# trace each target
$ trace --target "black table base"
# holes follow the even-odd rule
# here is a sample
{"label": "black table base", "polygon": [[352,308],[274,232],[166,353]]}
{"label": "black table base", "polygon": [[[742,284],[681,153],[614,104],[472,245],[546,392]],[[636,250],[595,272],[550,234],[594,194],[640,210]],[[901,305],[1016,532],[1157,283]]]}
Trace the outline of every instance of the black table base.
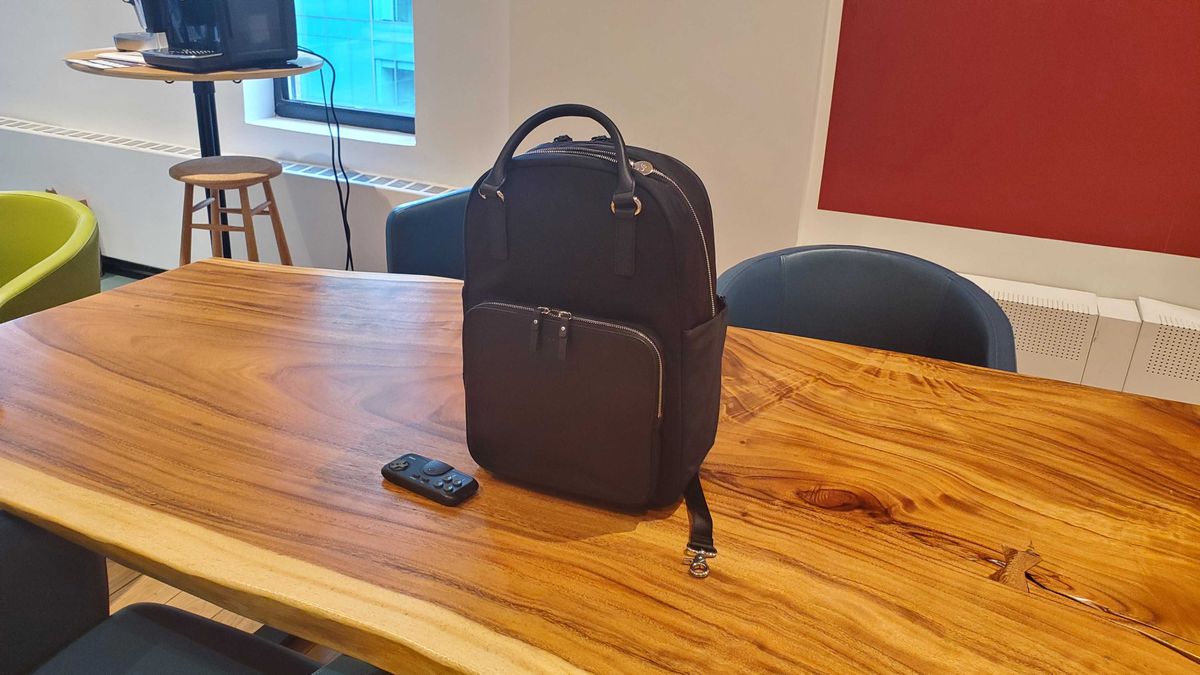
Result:
{"label": "black table base", "polygon": [[[213,81],[194,81],[193,86],[201,154],[204,157],[220,155],[220,147],[215,96],[215,87]],[[223,257],[231,258],[230,233],[224,230],[221,235]],[[218,191],[217,197],[219,205],[222,209],[226,206],[224,191]],[[221,211],[220,216],[220,224],[228,224],[227,214]],[[211,191],[205,190],[206,198],[212,197]]]}

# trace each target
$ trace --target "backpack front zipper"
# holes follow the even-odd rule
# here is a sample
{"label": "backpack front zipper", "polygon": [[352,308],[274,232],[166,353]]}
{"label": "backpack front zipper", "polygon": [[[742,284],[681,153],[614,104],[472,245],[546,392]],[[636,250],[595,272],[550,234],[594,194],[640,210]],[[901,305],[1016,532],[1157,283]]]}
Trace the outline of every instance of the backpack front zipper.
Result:
{"label": "backpack front zipper", "polygon": [[[663,180],[673,186],[683,199],[691,212],[698,231],[704,252],[706,273],[709,292],[711,315],[716,316],[715,290],[713,284],[714,271],[708,250],[707,240],[697,212],[689,198],[675,180],[657,169],[647,160],[634,161],[630,160],[630,164],[632,169],[643,175],[649,175]],[[577,147],[563,148],[555,148],[551,147],[531,150],[523,154],[557,154],[587,157],[604,160],[616,164],[616,153],[594,148],[581,149]]]}
{"label": "backpack front zipper", "polygon": [[[656,413],[657,418],[661,419],[663,415],[663,391],[664,369],[662,355],[656,343],[644,332],[626,325],[587,317],[577,316],[565,310],[551,308],[542,306],[538,307],[493,301],[478,303],[473,309],[486,306],[512,309],[537,313],[539,317],[544,316],[552,316],[565,322],[563,327],[572,322],[577,322],[609,328],[634,337],[650,347],[654,355],[658,373]],[[567,331],[563,330],[561,334],[564,341]]]}

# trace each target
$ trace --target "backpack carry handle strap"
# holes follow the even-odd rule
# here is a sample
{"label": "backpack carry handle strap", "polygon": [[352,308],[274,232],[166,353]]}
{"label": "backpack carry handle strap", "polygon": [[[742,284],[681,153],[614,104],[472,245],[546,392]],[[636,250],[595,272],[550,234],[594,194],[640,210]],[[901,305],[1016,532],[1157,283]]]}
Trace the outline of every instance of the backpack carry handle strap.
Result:
{"label": "backpack carry handle strap", "polygon": [[717,556],[717,551],[713,542],[713,528],[712,517],[704,495],[699,473],[697,473],[685,487],[684,496],[689,522],[689,538],[683,562],[689,566],[689,574],[696,578],[706,578],[709,574],[708,560]]}
{"label": "backpack carry handle strap", "polygon": [[507,167],[520,143],[536,128],[553,119],[568,117],[581,117],[594,120],[602,126],[612,140],[617,154],[617,184],[612,200],[613,213],[623,212],[632,214],[641,210],[635,199],[635,181],[626,154],[626,147],[622,135],[611,119],[597,109],[581,104],[560,104],[543,109],[530,117],[516,129],[503,148],[492,169],[479,185],[480,196],[486,199],[499,195],[499,199],[503,199],[501,189],[506,179]]}

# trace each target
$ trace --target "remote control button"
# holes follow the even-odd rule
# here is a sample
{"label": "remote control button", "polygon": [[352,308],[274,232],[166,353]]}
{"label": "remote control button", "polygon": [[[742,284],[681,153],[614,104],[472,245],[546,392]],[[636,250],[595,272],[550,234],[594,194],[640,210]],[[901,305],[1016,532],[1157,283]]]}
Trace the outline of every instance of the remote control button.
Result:
{"label": "remote control button", "polygon": [[422,482],[427,483],[429,482],[429,478],[425,477],[422,477],[421,480]]}
{"label": "remote control button", "polygon": [[434,486],[439,488],[443,486],[443,481],[439,480],[434,482]]}
{"label": "remote control button", "polygon": [[457,478],[453,480],[453,485],[456,486],[461,486],[463,483],[462,479]]}
{"label": "remote control button", "polygon": [[428,476],[440,476],[452,470],[452,467],[444,462],[437,460],[430,460],[422,469],[422,473]]}
{"label": "remote control button", "polygon": [[448,492],[452,492],[454,488],[452,484],[448,483],[446,483],[444,489]]}

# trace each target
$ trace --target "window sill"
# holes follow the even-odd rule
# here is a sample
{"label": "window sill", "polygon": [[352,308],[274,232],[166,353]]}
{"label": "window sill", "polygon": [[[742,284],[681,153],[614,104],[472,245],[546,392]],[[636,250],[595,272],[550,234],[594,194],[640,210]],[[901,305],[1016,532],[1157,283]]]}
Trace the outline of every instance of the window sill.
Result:
{"label": "window sill", "polygon": [[[341,124],[341,135],[343,139],[360,141],[384,145],[401,146],[416,146],[416,136],[412,134],[349,126]],[[330,134],[327,125],[323,122],[319,122],[272,116],[255,119],[246,119],[246,123],[251,125],[302,133],[312,134],[326,137]]]}

